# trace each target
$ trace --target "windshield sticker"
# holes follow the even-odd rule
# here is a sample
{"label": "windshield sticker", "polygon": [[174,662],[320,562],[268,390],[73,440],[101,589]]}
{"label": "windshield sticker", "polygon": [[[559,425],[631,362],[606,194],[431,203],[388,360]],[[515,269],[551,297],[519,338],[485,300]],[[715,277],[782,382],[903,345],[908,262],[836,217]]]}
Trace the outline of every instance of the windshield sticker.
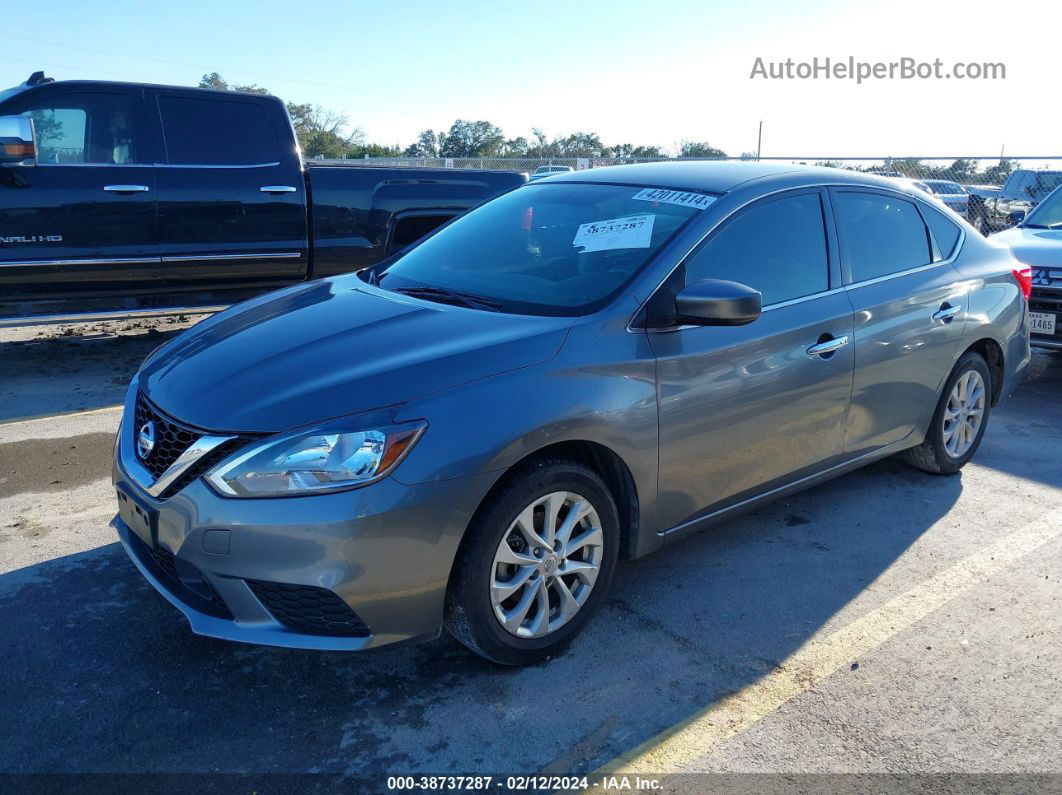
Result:
{"label": "windshield sticker", "polygon": [[631,198],[635,200],[647,201],[693,207],[703,210],[715,201],[715,197],[708,196],[703,194],[658,188],[648,188],[640,191]]}
{"label": "windshield sticker", "polygon": [[616,249],[639,248],[650,248],[655,215],[646,214],[583,224],[579,226],[572,243],[573,247],[583,247],[583,253]]}

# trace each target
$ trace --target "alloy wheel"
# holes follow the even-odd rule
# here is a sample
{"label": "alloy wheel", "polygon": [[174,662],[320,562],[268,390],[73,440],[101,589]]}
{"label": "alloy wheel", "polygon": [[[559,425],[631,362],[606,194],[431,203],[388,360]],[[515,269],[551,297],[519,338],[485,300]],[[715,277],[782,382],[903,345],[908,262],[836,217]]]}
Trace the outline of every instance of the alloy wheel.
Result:
{"label": "alloy wheel", "polygon": [[599,574],[603,556],[604,537],[597,512],[588,499],[571,491],[557,491],[538,498],[520,512],[501,539],[491,570],[490,594],[494,613],[500,624],[511,634],[526,638],[542,638],[568,623],[586,602]]}
{"label": "alloy wheel", "polygon": [[983,421],[986,401],[986,392],[985,383],[980,373],[975,370],[969,370],[961,375],[951,391],[943,417],[942,439],[945,450],[951,458],[960,458],[971,448],[975,441]]}

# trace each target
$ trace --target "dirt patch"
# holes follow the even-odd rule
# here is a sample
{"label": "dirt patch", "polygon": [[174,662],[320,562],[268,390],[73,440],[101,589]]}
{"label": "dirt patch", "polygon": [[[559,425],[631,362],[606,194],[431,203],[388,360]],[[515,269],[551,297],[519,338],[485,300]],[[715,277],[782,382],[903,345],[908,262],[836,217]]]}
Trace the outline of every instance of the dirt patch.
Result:
{"label": "dirt patch", "polygon": [[0,445],[0,499],[22,493],[61,491],[108,477],[115,436],[108,433],[93,433],[61,439],[32,439]]}

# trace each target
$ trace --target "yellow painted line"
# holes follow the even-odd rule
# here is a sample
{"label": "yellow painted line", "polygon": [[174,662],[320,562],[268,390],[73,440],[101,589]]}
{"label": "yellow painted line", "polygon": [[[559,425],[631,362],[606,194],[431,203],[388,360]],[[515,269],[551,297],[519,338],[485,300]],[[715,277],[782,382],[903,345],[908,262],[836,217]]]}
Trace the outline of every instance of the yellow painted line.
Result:
{"label": "yellow painted line", "polygon": [[820,640],[809,641],[779,667],[756,682],[661,733],[603,766],[593,776],[648,774],[679,771],[844,667],[881,645],[973,587],[984,582],[1048,542],[1062,535],[1062,508],[1055,508],[1036,520],[990,544]]}

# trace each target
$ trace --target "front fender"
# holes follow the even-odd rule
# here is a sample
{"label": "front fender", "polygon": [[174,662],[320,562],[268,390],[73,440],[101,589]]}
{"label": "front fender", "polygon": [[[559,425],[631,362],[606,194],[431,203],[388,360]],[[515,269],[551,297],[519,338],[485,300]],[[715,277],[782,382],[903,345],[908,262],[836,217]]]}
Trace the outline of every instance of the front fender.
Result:
{"label": "front fender", "polygon": [[398,420],[426,418],[430,428],[393,476],[401,482],[411,484],[440,481],[489,472],[501,474],[533,453],[560,442],[586,441],[606,446],[623,461],[632,475],[640,506],[640,535],[655,534],[658,434],[655,361],[644,334],[628,332],[624,327],[637,305],[631,297],[629,310],[605,320],[592,318],[573,327],[561,352],[549,362],[439,392],[408,403],[399,410]]}

